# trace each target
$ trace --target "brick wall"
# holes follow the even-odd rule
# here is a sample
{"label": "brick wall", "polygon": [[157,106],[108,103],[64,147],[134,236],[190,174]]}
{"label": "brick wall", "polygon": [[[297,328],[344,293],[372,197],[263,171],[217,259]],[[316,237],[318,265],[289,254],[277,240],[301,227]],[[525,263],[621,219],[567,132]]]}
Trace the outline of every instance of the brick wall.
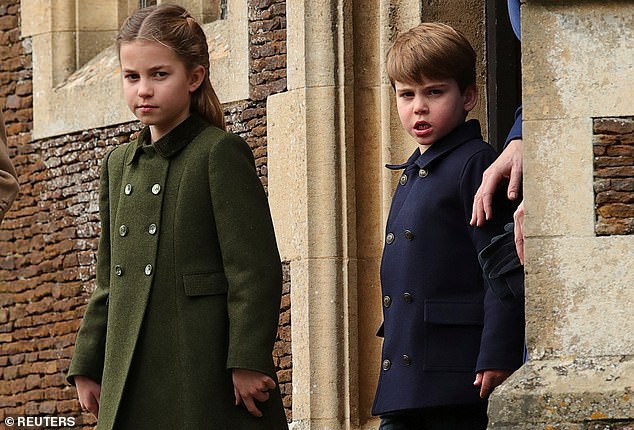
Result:
{"label": "brick wall", "polygon": [[594,177],[595,205],[596,217],[595,230],[598,235],[619,235],[634,234],[634,117],[621,117],[619,118],[596,118],[593,123]]}
{"label": "brick wall", "polygon": [[[87,131],[45,140],[33,141],[30,134],[32,128],[31,41],[19,39],[19,0],[0,0],[0,105],[3,109],[9,137],[10,154],[18,171],[21,192],[0,228],[0,417],[22,415],[63,415],[76,417],[78,426],[90,429],[95,421],[87,414],[81,414],[74,389],[65,383],[64,376],[69,364],[76,332],[94,284],[95,255],[100,228],[97,207],[98,175],[102,157],[113,146],[129,141],[139,129],[138,123]],[[285,1],[251,0],[249,8],[251,99],[226,106],[226,117],[231,129],[246,139],[255,154],[258,172],[265,186],[267,175],[266,142],[266,96],[286,89]],[[289,268],[285,263],[280,326],[274,356],[288,417],[291,418],[290,289]]]}

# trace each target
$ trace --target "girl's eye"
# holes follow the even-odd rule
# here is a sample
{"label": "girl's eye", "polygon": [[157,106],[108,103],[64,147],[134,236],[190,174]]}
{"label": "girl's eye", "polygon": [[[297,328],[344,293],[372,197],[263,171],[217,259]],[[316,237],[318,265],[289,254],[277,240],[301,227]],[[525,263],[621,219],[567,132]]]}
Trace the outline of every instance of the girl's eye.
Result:
{"label": "girl's eye", "polygon": [[156,71],[154,74],[155,77],[158,78],[164,78],[168,76],[168,73],[163,71]]}
{"label": "girl's eye", "polygon": [[129,81],[133,81],[138,79],[139,78],[138,74],[131,73],[127,73],[124,75],[124,79]]}

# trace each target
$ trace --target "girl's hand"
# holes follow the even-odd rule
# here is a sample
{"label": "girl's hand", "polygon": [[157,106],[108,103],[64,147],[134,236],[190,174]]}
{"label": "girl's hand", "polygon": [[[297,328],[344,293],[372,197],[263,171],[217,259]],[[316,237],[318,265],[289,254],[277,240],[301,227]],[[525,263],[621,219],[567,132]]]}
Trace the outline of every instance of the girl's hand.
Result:
{"label": "girl's hand", "polygon": [[80,375],[74,377],[74,379],[80,403],[82,409],[88,411],[98,418],[100,393],[100,384],[85,376],[78,376]]}
{"label": "girl's hand", "polygon": [[238,406],[243,402],[247,409],[253,416],[262,417],[262,412],[255,406],[254,399],[260,402],[264,402],[269,399],[269,395],[268,391],[275,388],[276,384],[272,378],[262,373],[245,369],[234,368],[232,371],[232,376],[234,388],[235,400],[235,405]]}

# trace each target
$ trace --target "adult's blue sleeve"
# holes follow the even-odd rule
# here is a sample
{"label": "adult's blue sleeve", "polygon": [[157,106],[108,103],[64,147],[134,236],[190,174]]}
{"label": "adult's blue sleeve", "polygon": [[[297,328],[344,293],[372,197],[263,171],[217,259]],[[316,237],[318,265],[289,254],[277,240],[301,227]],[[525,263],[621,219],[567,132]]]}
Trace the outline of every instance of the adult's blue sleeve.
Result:
{"label": "adult's blue sleeve", "polygon": [[510,141],[517,139],[522,139],[522,107],[520,106],[515,113],[515,121],[505,141],[504,148],[508,145]]}

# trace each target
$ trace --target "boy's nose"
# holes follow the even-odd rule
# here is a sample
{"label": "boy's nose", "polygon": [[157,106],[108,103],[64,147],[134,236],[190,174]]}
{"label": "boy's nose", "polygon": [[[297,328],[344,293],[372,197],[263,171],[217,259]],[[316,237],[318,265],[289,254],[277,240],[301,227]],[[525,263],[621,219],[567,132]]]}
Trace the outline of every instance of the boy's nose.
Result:
{"label": "boy's nose", "polygon": [[416,97],[414,101],[414,112],[417,113],[424,113],[428,112],[428,105],[426,101],[423,97]]}

